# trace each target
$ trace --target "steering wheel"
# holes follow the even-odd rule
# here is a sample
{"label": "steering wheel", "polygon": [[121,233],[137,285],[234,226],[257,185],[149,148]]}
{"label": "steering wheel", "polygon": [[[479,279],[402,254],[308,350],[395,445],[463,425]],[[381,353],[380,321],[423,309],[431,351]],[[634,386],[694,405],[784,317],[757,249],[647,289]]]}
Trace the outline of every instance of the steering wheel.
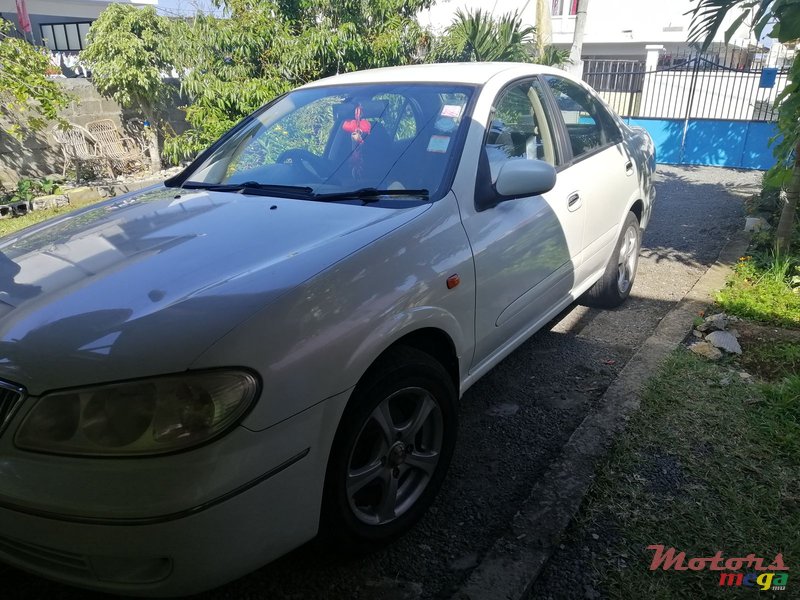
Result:
{"label": "steering wheel", "polygon": [[325,178],[320,174],[320,171],[324,171],[327,161],[323,158],[318,156],[307,150],[302,148],[296,148],[284,151],[276,158],[276,164],[281,164],[291,160],[292,164],[298,164],[309,173],[321,181]]}

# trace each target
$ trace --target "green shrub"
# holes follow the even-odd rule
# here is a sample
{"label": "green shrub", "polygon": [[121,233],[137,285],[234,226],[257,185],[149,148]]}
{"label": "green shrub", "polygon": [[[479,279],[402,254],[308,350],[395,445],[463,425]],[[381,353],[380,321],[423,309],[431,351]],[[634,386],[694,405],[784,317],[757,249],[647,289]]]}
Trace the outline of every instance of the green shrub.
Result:
{"label": "green shrub", "polygon": [[0,204],[24,202],[29,202],[35,198],[42,195],[49,195],[57,193],[60,187],[56,180],[47,178],[39,179],[25,178],[18,181],[16,189],[6,193],[0,197]]}
{"label": "green shrub", "polygon": [[742,257],[736,267],[733,276],[724,289],[717,293],[716,300],[722,309],[731,314],[757,321],[788,327],[800,327],[800,293],[796,293],[797,285],[797,266],[800,261],[797,256],[782,256],[775,254],[768,258],[764,253],[757,256]]}

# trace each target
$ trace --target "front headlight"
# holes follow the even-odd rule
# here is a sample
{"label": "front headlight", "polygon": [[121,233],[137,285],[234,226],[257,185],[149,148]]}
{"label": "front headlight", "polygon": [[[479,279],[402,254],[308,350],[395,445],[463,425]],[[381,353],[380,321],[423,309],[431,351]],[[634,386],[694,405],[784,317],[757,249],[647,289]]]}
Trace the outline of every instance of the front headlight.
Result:
{"label": "front headlight", "polygon": [[204,443],[233,425],[247,410],[255,398],[258,386],[255,376],[243,371],[212,371],[167,376],[52,393],[42,397],[27,416],[17,431],[15,442],[18,447],[26,450],[62,454],[96,456],[119,455],[150,455],[175,451]]}

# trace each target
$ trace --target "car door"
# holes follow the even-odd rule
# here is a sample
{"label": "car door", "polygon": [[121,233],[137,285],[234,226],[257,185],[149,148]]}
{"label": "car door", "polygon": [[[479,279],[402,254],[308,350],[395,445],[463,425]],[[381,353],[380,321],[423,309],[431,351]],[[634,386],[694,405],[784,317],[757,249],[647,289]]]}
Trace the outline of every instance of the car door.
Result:
{"label": "car door", "polygon": [[484,209],[480,208],[482,195],[492,194],[500,167],[508,160],[544,160],[558,167],[561,163],[562,150],[547,113],[547,96],[540,81],[534,77],[509,84],[498,93],[489,112],[480,149],[473,198],[475,202],[462,202],[462,219],[473,251],[476,274],[476,344],[473,367],[489,359],[509,342],[527,332],[569,294],[574,282],[574,273],[582,247],[584,212],[579,205],[568,203],[572,184],[558,177],[555,189],[543,195],[509,200]]}
{"label": "car door", "polygon": [[584,236],[584,250],[578,275],[579,282],[605,267],[616,241],[624,210],[637,185],[634,164],[623,143],[623,136],[613,117],[592,92],[577,83],[556,75],[544,75],[542,78],[550,91],[554,100],[560,127],[564,134],[571,157],[560,176],[575,183],[574,195],[578,196],[586,214],[586,226]]}

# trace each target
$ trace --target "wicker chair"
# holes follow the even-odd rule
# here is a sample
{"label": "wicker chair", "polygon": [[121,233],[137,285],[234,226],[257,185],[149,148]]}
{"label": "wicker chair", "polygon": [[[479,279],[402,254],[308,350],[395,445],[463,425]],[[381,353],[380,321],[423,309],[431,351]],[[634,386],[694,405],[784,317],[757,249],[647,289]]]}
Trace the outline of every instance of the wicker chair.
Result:
{"label": "wicker chair", "polygon": [[142,161],[142,152],[140,146],[132,139],[121,134],[112,120],[104,119],[87,123],[87,130],[93,137],[99,147],[100,154],[107,158],[113,169],[125,173],[133,172]]}
{"label": "wicker chair", "polygon": [[80,182],[80,169],[83,164],[104,166],[111,169],[107,159],[101,154],[94,138],[84,127],[70,123],[67,128],[63,129],[57,126],[50,132],[53,138],[61,148],[64,158],[64,164],[62,176],[66,176],[66,172],[70,163],[76,167],[76,180]]}

